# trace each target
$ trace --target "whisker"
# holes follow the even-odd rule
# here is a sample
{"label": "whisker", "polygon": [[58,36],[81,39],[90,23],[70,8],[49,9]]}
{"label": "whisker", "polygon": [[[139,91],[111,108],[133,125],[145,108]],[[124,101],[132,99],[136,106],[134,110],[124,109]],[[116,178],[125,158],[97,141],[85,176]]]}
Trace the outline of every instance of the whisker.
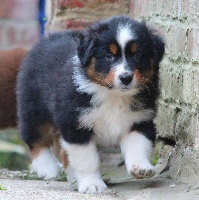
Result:
{"label": "whisker", "polygon": [[151,80],[144,77],[141,78],[144,79],[151,83],[151,84],[154,88],[155,86]]}
{"label": "whisker", "polygon": [[150,90],[148,86],[145,84],[140,84],[140,86],[142,86],[143,91],[144,91],[143,87],[147,89],[149,92],[150,95]]}

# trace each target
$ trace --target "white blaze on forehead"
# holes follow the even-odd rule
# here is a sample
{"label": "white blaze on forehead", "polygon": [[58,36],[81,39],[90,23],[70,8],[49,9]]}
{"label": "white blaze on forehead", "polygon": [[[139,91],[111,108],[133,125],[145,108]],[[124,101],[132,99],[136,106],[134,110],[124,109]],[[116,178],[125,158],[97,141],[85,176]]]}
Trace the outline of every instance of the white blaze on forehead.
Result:
{"label": "white blaze on forehead", "polygon": [[122,48],[123,50],[128,42],[129,41],[133,39],[136,39],[136,35],[135,34],[130,28],[128,24],[124,25],[126,26],[120,26],[118,27],[117,36],[117,41]]}
{"label": "white blaze on forehead", "polygon": [[121,62],[123,63],[121,63],[116,66],[115,67],[115,78],[117,79],[120,77],[118,76],[126,72],[128,70],[125,70],[125,63],[127,62],[123,61]]}

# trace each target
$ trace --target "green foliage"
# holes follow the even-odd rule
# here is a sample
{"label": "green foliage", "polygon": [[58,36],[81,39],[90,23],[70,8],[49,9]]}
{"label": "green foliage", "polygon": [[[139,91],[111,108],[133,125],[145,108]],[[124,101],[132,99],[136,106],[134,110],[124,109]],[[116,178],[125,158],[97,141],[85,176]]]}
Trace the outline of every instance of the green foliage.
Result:
{"label": "green foliage", "polygon": [[159,156],[157,151],[153,156],[152,161],[152,165],[154,165],[155,166],[158,162]]}
{"label": "green foliage", "polygon": [[24,144],[21,139],[17,130],[15,129],[8,129],[0,131],[0,140],[8,141],[12,143],[22,145]]}
{"label": "green foliage", "polygon": [[0,168],[6,168],[12,170],[20,170],[27,169],[28,167],[29,160],[27,156],[25,155],[21,155],[17,153],[13,152],[0,152]]}
{"label": "green foliage", "polygon": [[6,188],[2,185],[0,183],[0,191],[5,190],[7,190],[7,188]]}
{"label": "green foliage", "polygon": [[5,129],[7,130],[0,131],[0,144],[1,142],[0,149],[0,168],[6,168],[10,170],[20,170],[27,169],[28,167],[29,159],[24,148],[24,145],[19,135],[17,130],[13,129]]}

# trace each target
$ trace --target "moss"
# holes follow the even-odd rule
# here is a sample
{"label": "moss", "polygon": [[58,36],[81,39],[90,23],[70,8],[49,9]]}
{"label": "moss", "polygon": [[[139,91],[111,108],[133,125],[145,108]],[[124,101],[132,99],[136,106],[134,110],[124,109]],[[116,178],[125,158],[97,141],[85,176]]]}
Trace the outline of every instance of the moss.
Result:
{"label": "moss", "polygon": [[18,154],[19,153],[11,152],[0,152],[0,168],[7,168],[11,170],[20,170],[27,169],[28,167],[29,160],[27,156]]}
{"label": "moss", "polygon": [[1,144],[5,144],[3,145],[4,146],[0,145],[0,168],[7,168],[10,170],[23,170],[28,168],[28,165],[30,161],[29,158],[24,149],[24,144],[19,135],[18,131],[15,129],[5,129],[7,130],[0,131],[0,140]]}
{"label": "moss", "polygon": [[3,140],[11,142],[15,144],[24,145],[23,141],[22,141],[18,132],[16,129],[5,129],[7,130],[0,131],[0,140]]}
{"label": "moss", "polygon": [[0,183],[0,191],[5,190],[7,190],[7,188],[6,188],[2,185]]}
{"label": "moss", "polygon": [[158,162],[159,156],[157,152],[156,155],[155,153],[152,159],[152,165],[154,165],[155,166]]}

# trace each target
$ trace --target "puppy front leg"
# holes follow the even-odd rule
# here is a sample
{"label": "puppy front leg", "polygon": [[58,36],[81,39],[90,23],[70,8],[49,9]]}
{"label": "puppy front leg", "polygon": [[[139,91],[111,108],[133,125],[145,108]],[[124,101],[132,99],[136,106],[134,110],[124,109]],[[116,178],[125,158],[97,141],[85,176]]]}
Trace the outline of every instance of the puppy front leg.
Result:
{"label": "puppy front leg", "polygon": [[67,142],[62,140],[62,146],[67,152],[70,165],[74,170],[77,178],[78,184],[78,190],[80,193],[95,194],[102,193],[105,189],[106,191],[107,187],[103,181],[100,172],[99,168],[100,164],[100,160],[98,155],[96,146],[94,142],[90,141],[90,143],[81,145],[71,144]]}
{"label": "puppy front leg", "polygon": [[[120,144],[121,150],[124,156],[127,169],[128,173],[133,175],[136,179],[148,178],[152,177],[155,174],[154,167],[151,163],[151,156],[153,148],[153,143],[150,139],[154,138],[156,133],[152,132],[151,133],[155,135],[151,137],[153,138],[148,139],[145,134],[142,126],[141,124],[140,128],[132,130],[133,131],[125,135],[121,140]],[[154,127],[152,130],[155,131]],[[148,130],[149,132],[150,133],[150,130]]]}

